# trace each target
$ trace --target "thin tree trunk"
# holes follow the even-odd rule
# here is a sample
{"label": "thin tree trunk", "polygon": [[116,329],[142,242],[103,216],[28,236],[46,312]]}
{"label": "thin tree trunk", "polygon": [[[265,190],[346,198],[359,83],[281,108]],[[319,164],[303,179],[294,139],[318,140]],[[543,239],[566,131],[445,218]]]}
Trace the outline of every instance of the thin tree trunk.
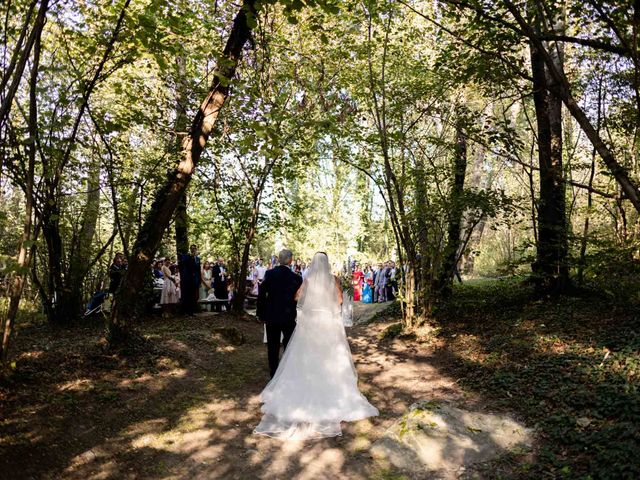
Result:
{"label": "thin tree trunk", "polygon": [[421,308],[420,314],[426,318],[430,315],[432,307],[432,293],[431,289],[433,282],[431,267],[431,251],[430,251],[428,226],[425,217],[428,208],[426,182],[424,167],[422,161],[415,170],[415,183],[417,207],[417,214],[416,221],[418,229],[417,237],[420,256],[418,281],[416,287],[420,297],[419,299]]}
{"label": "thin tree trunk", "polygon": [[[480,243],[483,233],[486,221],[486,217],[482,216],[479,221],[474,218],[467,218],[465,222],[465,230],[468,232],[467,237],[467,241],[463,247],[461,253],[460,270],[467,275],[472,275],[474,270],[475,256],[472,250],[473,246]],[[470,189],[481,189],[481,182],[485,156],[485,147],[482,145],[478,145],[474,156],[474,160],[471,169],[471,176],[468,183]]]}
{"label": "thin tree trunk", "polygon": [[[176,88],[176,116],[174,129],[177,135],[176,142],[176,155],[180,152],[182,144],[180,136],[181,132],[187,131],[188,123],[185,107],[187,99],[186,85],[184,79],[186,75],[186,67],[184,57],[178,55],[177,62],[177,70],[178,76]],[[176,252],[178,260],[189,251],[189,238],[188,234],[189,220],[187,209],[187,194],[186,189],[179,200],[174,217],[175,231]]]}
{"label": "thin tree trunk", "polygon": [[83,306],[82,289],[85,279],[90,269],[93,256],[91,250],[96,230],[100,207],[100,162],[94,158],[89,168],[89,175],[87,183],[87,197],[79,234],[73,249],[70,253],[68,274],[64,280],[70,293],[67,299],[67,313],[72,319],[80,314]]}
{"label": "thin tree trunk", "polygon": [[3,336],[0,348],[0,361],[4,364],[8,359],[9,349],[20,301],[22,296],[31,258],[32,247],[30,243],[32,239],[32,222],[34,195],[34,184],[36,152],[37,148],[35,140],[37,135],[37,94],[36,90],[41,47],[41,28],[34,40],[34,52],[30,78],[29,102],[29,133],[32,140],[29,146],[25,197],[26,201],[22,235],[18,255],[18,270],[11,275],[9,293],[9,307],[3,323]]}
{"label": "thin tree trunk", "polygon": [[[13,52],[9,63],[4,72],[0,81],[0,92],[4,92],[9,80],[11,77],[20,57],[20,53],[22,49],[23,43],[29,29],[33,13],[37,4],[37,0],[32,0],[30,4],[27,12],[24,18],[23,25],[18,40],[16,41],[15,48]],[[25,51],[27,58],[30,54],[30,51]],[[5,49],[7,39],[5,34]],[[10,14],[8,10],[7,15]]]}
{"label": "thin tree trunk", "polygon": [[[589,188],[587,191],[587,207],[581,241],[580,252],[578,264],[577,279],[579,285],[582,285],[584,280],[584,268],[586,265],[586,254],[588,238],[590,218],[593,201],[593,197],[591,189],[593,184],[596,168],[596,155],[597,153],[594,147],[592,154],[589,180],[588,184]],[[596,127],[599,133],[602,113],[602,78],[600,78],[598,85],[598,97],[597,116]]]}
{"label": "thin tree trunk", "polygon": [[246,279],[248,271],[248,267],[250,252],[250,248],[254,238],[256,230],[258,211],[258,207],[254,205],[253,212],[248,232],[246,237],[240,262],[240,268],[236,284],[238,287],[232,302],[233,310],[238,313],[242,312],[244,308],[244,304],[246,296]]}
{"label": "thin tree trunk", "polygon": [[38,12],[35,22],[21,56],[15,67],[13,74],[13,78],[6,95],[3,99],[0,105],[0,126],[4,123],[9,114],[14,97],[17,91],[28,60],[35,43],[40,41],[41,34],[44,27],[48,8],[48,0],[42,0]]}
{"label": "thin tree trunk", "polygon": [[150,211],[137,237],[122,288],[111,317],[108,322],[108,338],[111,344],[128,339],[132,323],[136,316],[136,305],[139,301],[139,293],[149,272],[150,264],[179,202],[187,187],[229,92],[229,84],[235,73],[244,46],[250,38],[253,18],[256,14],[253,0],[245,0],[234,20],[233,26],[210,90],[193,120],[190,133],[183,141],[180,163],[157,193]]}

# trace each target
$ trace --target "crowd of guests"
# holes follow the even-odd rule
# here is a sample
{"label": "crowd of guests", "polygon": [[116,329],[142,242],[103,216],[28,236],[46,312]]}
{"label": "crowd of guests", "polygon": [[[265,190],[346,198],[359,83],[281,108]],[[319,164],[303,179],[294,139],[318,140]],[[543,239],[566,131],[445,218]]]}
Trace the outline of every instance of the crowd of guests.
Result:
{"label": "crowd of guests", "polygon": [[[278,265],[278,258],[274,255],[266,262],[261,258],[256,259],[250,263],[246,279],[246,293],[251,297],[257,297],[260,285],[264,279],[266,271]],[[290,267],[293,272],[305,278],[308,269],[307,265],[311,262],[309,261],[305,262],[299,259],[293,261]]]}
{"label": "crowd of guests", "polygon": [[180,259],[177,263],[170,257],[155,260],[153,266],[153,276],[157,284],[161,285],[160,304],[166,313],[173,313],[180,304],[183,312],[192,316],[200,310],[199,303],[205,301],[207,310],[212,307],[218,311],[228,308],[228,302],[233,298],[233,289],[231,278],[226,269],[224,258],[220,257],[215,261],[208,260],[202,263],[199,255],[197,245],[192,245],[188,254],[181,255]]}
{"label": "crowd of guests", "polygon": [[[365,303],[372,303],[393,301],[396,297],[398,292],[398,282],[401,272],[394,261],[389,261],[375,265],[367,264],[363,267],[357,261],[345,262],[342,268],[343,276],[351,275],[353,290],[353,300]],[[250,263],[246,280],[247,284],[246,289],[248,295],[257,297],[259,286],[263,280],[266,271],[278,265],[275,254],[265,263],[261,257]],[[290,267],[293,272],[305,278],[308,271],[309,260],[295,259]]]}
{"label": "crowd of guests", "polygon": [[[201,262],[197,245],[192,245],[188,253],[181,255],[177,262],[172,257],[158,258],[153,261],[151,270],[154,281],[154,289],[159,292],[159,302],[165,315],[173,314],[179,310],[188,315],[193,315],[200,310],[200,304],[204,304],[207,310],[214,309],[218,312],[228,308],[234,293],[234,286],[223,257],[218,257],[216,261],[209,260]],[[394,261],[389,261],[376,265],[366,264],[363,268],[356,260],[343,264],[343,276],[350,277],[353,289],[353,300],[357,302],[371,303],[392,301],[397,297],[399,272]],[[88,312],[100,305],[109,294],[115,294],[122,283],[127,267],[127,260],[123,252],[117,252],[109,269],[109,280],[108,289],[97,292],[87,306]],[[259,257],[250,263],[246,279],[245,292],[249,298],[257,297],[260,285],[264,279],[266,271],[278,265],[278,258],[273,254],[267,261]],[[304,279],[308,272],[309,260],[295,259],[289,268]]]}
{"label": "crowd of guests", "polygon": [[381,303],[392,301],[396,298],[398,291],[398,281],[401,274],[394,261],[389,261],[375,265],[366,264],[364,268],[356,261],[352,261],[348,270],[345,265],[344,270],[352,271],[353,300],[357,302],[370,303]]}

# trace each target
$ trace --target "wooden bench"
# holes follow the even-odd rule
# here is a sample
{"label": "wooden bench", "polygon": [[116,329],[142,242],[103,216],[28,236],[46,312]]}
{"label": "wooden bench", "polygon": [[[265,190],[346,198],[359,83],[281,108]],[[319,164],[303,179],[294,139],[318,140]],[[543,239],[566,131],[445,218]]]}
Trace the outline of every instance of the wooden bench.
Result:
{"label": "wooden bench", "polygon": [[229,311],[229,299],[206,298],[198,301],[199,305],[211,305],[222,304],[225,308],[226,311]]}
{"label": "wooden bench", "polygon": [[258,297],[254,295],[248,295],[245,298],[248,306],[249,305],[255,305],[257,302]]}

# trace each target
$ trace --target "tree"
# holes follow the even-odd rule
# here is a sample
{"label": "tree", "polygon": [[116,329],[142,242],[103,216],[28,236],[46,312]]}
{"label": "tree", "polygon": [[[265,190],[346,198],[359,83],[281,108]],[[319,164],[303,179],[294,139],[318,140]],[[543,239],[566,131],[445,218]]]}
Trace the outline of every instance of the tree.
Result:
{"label": "tree", "polygon": [[109,340],[113,345],[128,339],[134,315],[138,291],[140,290],[149,271],[150,264],[173,214],[188,185],[209,137],[212,132],[219,114],[229,93],[229,84],[234,75],[244,47],[249,39],[252,25],[255,21],[256,10],[254,0],[245,0],[234,20],[230,34],[214,76],[214,80],[205,99],[192,122],[190,131],[183,141],[180,162],[157,193],[153,204],[139,233],[133,247],[128,269],[107,327]]}

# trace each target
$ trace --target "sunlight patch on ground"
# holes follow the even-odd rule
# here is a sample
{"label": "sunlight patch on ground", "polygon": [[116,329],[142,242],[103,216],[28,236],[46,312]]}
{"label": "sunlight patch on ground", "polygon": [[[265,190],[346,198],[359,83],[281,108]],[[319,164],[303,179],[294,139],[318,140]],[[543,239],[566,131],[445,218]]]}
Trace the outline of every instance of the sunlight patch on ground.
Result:
{"label": "sunlight patch on ground", "polygon": [[532,431],[509,417],[504,415],[465,410],[444,403],[432,402],[419,402],[411,406],[408,412],[395,422],[375,444],[371,449],[371,454],[384,465],[390,463],[398,468],[416,473],[427,471],[435,472],[444,478],[457,478],[458,474],[472,464],[488,461],[513,448],[529,448],[532,443]]}
{"label": "sunlight patch on ground", "polygon": [[94,385],[93,381],[89,379],[75,379],[70,381],[63,383],[58,386],[58,391],[85,391],[93,389]]}

